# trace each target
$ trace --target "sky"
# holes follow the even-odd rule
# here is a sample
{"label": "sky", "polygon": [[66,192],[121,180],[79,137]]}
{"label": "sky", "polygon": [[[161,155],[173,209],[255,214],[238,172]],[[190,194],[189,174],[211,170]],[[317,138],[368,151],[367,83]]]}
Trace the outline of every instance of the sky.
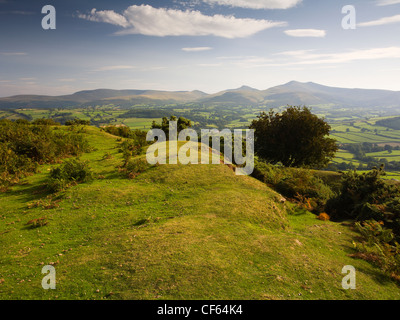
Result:
{"label": "sky", "polygon": [[[115,1],[95,0],[80,1],[76,0],[0,0],[0,97],[24,94],[59,95],[100,88],[115,89],[147,89],[177,91],[200,90],[209,94],[246,85],[261,90],[292,81],[313,82],[336,87],[400,90],[400,0],[193,0]],[[49,10],[41,11],[46,4],[55,8],[55,29],[42,28],[53,23]],[[349,4],[354,10],[348,11]]]}

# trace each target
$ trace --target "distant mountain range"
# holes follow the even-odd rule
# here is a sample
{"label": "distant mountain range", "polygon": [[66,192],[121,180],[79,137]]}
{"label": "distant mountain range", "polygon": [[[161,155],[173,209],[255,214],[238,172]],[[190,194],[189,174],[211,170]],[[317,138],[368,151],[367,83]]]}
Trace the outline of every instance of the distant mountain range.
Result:
{"label": "distant mountain range", "polygon": [[327,105],[334,107],[366,108],[377,107],[400,107],[400,91],[364,89],[351,89],[330,87],[310,82],[306,83],[294,81],[264,90],[260,90],[245,86],[240,88],[222,91],[215,94],[209,94],[199,91],[178,91],[136,90],[118,90],[102,89],[82,91],[70,95],[56,96],[32,95],[22,95],[0,98],[0,109],[35,108],[51,108],[103,105],[113,104],[118,106],[125,107],[141,104],[159,104],[157,105],[196,103],[206,105],[223,105],[230,106],[251,105],[255,106],[264,105],[271,107],[278,107],[288,105],[304,105],[308,106]]}

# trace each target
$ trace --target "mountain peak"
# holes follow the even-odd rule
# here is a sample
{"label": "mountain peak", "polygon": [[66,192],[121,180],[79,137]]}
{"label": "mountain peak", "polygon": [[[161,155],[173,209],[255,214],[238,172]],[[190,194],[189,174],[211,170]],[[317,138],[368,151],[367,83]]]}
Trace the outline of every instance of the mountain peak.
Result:
{"label": "mountain peak", "polygon": [[253,91],[258,89],[255,89],[249,86],[244,85],[240,87],[239,90],[250,90]]}
{"label": "mountain peak", "polygon": [[226,90],[227,91],[232,91],[230,92],[235,91],[260,91],[256,89],[249,86],[244,85],[242,86],[241,87],[236,89]]}

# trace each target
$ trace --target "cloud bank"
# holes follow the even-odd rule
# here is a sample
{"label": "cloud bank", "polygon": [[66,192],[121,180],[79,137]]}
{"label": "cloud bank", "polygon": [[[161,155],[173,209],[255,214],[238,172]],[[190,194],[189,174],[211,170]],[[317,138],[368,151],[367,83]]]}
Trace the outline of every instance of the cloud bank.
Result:
{"label": "cloud bank", "polygon": [[302,0],[203,0],[205,3],[222,5],[226,6],[246,8],[255,9],[288,9],[294,7],[298,4],[302,2]]}
{"label": "cloud bank", "polygon": [[213,49],[210,47],[185,47],[187,48],[182,48],[183,51],[188,52],[195,52],[208,51]]}
{"label": "cloud bank", "polygon": [[309,29],[297,29],[293,30],[288,30],[284,31],[285,34],[289,36],[296,37],[315,37],[322,38],[326,36],[326,32],[325,30]]}
{"label": "cloud bank", "polygon": [[377,3],[378,6],[385,6],[389,5],[400,4],[400,0],[378,0]]}
{"label": "cloud bank", "polygon": [[138,6],[134,5],[129,7],[121,14],[115,12],[111,10],[98,11],[94,9],[88,14],[79,14],[78,17],[86,20],[107,23],[124,28],[116,33],[118,35],[141,34],[142,35],[163,37],[168,36],[216,36],[231,39],[248,37],[267,29],[275,27],[286,26],[286,22],[253,19],[247,18],[236,18],[233,16],[216,15],[210,16],[205,15],[198,11],[184,11],[172,9],[160,8],[155,8],[148,5],[144,5]]}
{"label": "cloud bank", "polygon": [[399,23],[400,21],[400,15],[394,15],[396,16],[386,17],[377,20],[366,22],[360,23],[357,25],[361,27],[378,26],[390,24]]}

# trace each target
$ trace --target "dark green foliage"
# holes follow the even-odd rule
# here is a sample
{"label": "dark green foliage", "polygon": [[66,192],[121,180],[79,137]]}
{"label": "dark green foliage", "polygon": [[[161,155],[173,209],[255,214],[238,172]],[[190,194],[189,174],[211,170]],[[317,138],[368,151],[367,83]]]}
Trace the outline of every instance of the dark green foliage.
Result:
{"label": "dark green foliage", "polygon": [[111,134],[122,137],[127,138],[121,142],[119,151],[124,154],[123,155],[124,162],[123,166],[126,166],[130,159],[135,156],[139,155],[142,153],[145,146],[148,145],[146,138],[147,133],[145,131],[137,130],[132,130],[128,127],[122,126],[108,126],[102,129]]}
{"label": "dark green foliage", "polygon": [[390,128],[396,130],[400,130],[400,117],[395,117],[393,118],[383,119],[376,122],[376,125],[385,127]]}
{"label": "dark green foliage", "polygon": [[89,125],[91,124],[90,120],[84,120],[76,118],[77,119],[71,120],[69,120],[65,122],[66,127],[67,126],[78,125]]}
{"label": "dark green foliage", "polygon": [[400,185],[391,183],[380,178],[384,174],[383,165],[379,169],[375,168],[371,171],[363,174],[359,174],[355,171],[351,171],[345,174],[343,178],[341,191],[338,196],[328,201],[326,209],[333,219],[354,219],[359,221],[374,220],[383,222],[385,227],[392,229],[396,237],[400,236]]}
{"label": "dark green foliage", "polygon": [[[126,165],[132,157],[139,155],[143,152],[144,148],[148,143],[146,140],[146,132],[138,130],[131,130],[126,127],[121,127],[125,130],[119,132],[128,139],[123,140],[120,144],[120,148],[119,150],[123,155],[124,162],[123,166],[127,166]],[[120,127],[106,127],[112,132],[115,130],[119,130]],[[110,131],[105,130],[108,132]]]}
{"label": "dark green foliage", "polygon": [[142,153],[144,145],[133,139],[128,139],[123,141],[120,145],[120,152],[122,152],[124,161],[123,167],[124,165],[125,167],[132,157],[139,155]]}
{"label": "dark green foliage", "polygon": [[61,124],[57,122],[52,119],[48,119],[42,118],[44,119],[37,119],[32,122],[33,125],[45,125],[54,126],[58,126]]}
{"label": "dark green foliage", "polygon": [[381,270],[385,272],[395,280],[400,281],[400,244],[394,239],[396,238],[392,230],[384,227],[384,223],[373,220],[367,220],[367,221],[355,223],[355,229],[360,233],[361,237],[354,245],[357,253],[351,255],[354,257],[363,259],[373,263],[378,266]]}
{"label": "dark green foliage", "polygon": [[307,205],[307,209],[315,213],[319,213],[324,212],[324,206],[329,199],[335,195],[331,188],[318,177],[310,170],[305,169],[289,168],[274,165],[258,161],[255,165],[253,176],[272,187],[272,188],[286,197]]}
{"label": "dark green foliage", "polygon": [[151,129],[160,129],[164,131],[168,141],[169,137],[169,125],[170,121],[177,121],[177,131],[178,133],[183,130],[191,127],[192,125],[191,121],[183,117],[179,117],[178,120],[176,116],[171,116],[169,120],[167,117],[162,118],[162,123],[160,124],[153,121]]}
{"label": "dark green foliage", "polygon": [[52,192],[56,192],[61,191],[70,186],[78,183],[82,183],[90,181],[94,179],[94,175],[86,161],[81,161],[78,159],[70,159],[72,160],[67,160],[60,166],[51,170],[49,178],[47,184],[48,189]]}
{"label": "dark green foliage", "polygon": [[101,129],[106,132],[116,136],[133,139],[135,140],[142,145],[144,145],[147,143],[146,138],[147,132],[140,130],[133,130],[126,126],[120,126],[110,125],[103,128]]}
{"label": "dark green foliage", "polygon": [[290,167],[315,167],[320,168],[326,166],[334,156],[338,148],[335,140],[328,138],[330,127],[324,120],[311,113],[310,109],[290,106],[283,113],[279,114],[271,110],[268,114],[264,112],[259,115],[257,120],[253,121],[249,129],[255,129],[255,152],[262,158],[274,164],[281,163],[285,166]]}
{"label": "dark green foliage", "polygon": [[43,121],[39,126],[24,122],[14,122],[7,120],[0,120],[0,186],[2,186],[2,190],[7,190],[8,186],[18,183],[19,179],[27,175],[35,172],[38,165],[49,163],[55,163],[60,159],[69,156],[77,156],[84,152],[91,151],[86,138],[82,135],[72,131],[56,130],[58,127],[53,128]]}
{"label": "dark green foliage", "polygon": [[137,158],[135,159],[129,159],[122,167],[121,166],[119,171],[129,178],[132,179],[136,177],[141,173],[145,171],[149,168],[151,167],[148,163],[145,158]]}

